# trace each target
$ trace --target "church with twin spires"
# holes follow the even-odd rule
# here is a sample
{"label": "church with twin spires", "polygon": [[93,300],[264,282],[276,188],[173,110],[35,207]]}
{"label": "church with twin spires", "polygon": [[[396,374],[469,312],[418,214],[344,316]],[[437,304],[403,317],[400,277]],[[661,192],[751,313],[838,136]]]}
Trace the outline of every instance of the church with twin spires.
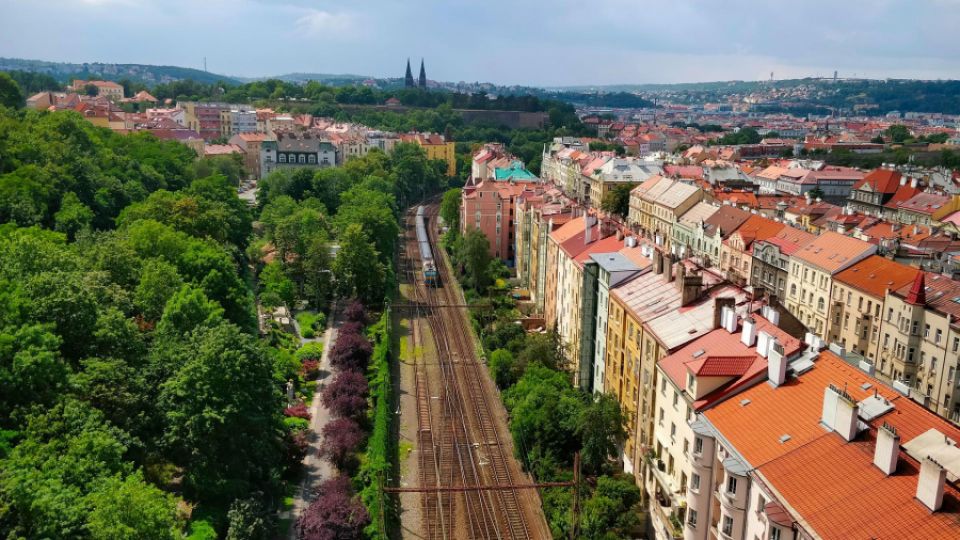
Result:
{"label": "church with twin spires", "polygon": [[417,81],[414,80],[412,72],[409,58],[408,58],[405,77],[405,88],[412,88],[417,87],[421,89],[426,89],[427,85],[427,81],[423,59],[421,59],[420,73]]}

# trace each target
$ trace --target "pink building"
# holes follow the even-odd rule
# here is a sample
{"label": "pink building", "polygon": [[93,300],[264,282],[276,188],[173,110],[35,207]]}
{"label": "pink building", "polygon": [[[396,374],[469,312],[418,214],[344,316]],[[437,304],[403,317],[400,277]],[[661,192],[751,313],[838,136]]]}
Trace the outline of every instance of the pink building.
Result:
{"label": "pink building", "polygon": [[471,183],[463,188],[461,210],[461,234],[471,229],[478,229],[489,239],[491,256],[501,260],[512,266],[515,254],[514,208],[516,198],[525,192],[531,193],[536,189],[542,189],[539,180],[527,182],[499,182],[487,180],[475,184]]}

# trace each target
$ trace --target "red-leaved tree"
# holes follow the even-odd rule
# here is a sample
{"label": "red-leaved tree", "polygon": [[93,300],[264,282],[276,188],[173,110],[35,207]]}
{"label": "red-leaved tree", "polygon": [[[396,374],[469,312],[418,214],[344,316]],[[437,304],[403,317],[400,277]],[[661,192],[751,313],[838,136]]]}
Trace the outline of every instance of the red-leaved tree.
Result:
{"label": "red-leaved tree", "polygon": [[361,324],[366,324],[367,318],[366,310],[363,304],[358,299],[354,299],[345,307],[343,314],[344,321],[356,322]]}
{"label": "red-leaved tree", "polygon": [[340,477],[322,482],[315,494],[315,498],[299,518],[296,525],[299,540],[341,540],[360,539],[364,528],[370,521],[369,515],[363,505],[352,496],[349,479]]}
{"label": "red-leaved tree", "polygon": [[339,418],[326,424],[322,431],[321,455],[327,458],[340,470],[345,470],[349,464],[354,454],[359,448],[365,438],[365,433],[355,420],[348,418]]}
{"label": "red-leaved tree", "polygon": [[340,370],[350,370],[360,372],[364,371],[367,367],[372,353],[372,347],[369,341],[361,335],[354,333],[349,333],[345,334],[338,334],[336,342],[330,351],[330,361],[333,366]]}
{"label": "red-leaved tree", "polygon": [[352,371],[343,371],[336,375],[333,380],[323,391],[321,395],[322,402],[331,412],[334,416],[349,418],[360,418],[366,413],[367,407],[368,384],[366,379],[362,374]]}

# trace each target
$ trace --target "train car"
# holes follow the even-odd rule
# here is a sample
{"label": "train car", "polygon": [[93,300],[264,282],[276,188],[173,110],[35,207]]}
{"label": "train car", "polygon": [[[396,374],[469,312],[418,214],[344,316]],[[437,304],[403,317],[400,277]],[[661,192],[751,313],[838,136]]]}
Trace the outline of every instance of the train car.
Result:
{"label": "train car", "polygon": [[427,219],[425,215],[423,206],[419,206],[416,215],[416,232],[422,266],[422,270],[423,278],[427,286],[436,287],[438,284],[439,277],[431,249],[427,232]]}

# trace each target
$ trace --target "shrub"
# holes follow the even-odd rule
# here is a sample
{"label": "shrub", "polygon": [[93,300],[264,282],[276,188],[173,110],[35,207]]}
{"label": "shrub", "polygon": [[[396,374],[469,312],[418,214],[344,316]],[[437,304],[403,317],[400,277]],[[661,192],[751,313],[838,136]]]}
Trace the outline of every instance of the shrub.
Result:
{"label": "shrub", "polygon": [[303,418],[293,417],[285,417],[283,421],[285,428],[286,426],[287,431],[292,432],[304,430],[309,430],[309,421]]}
{"label": "shrub", "polygon": [[323,403],[336,417],[360,418],[366,413],[367,407],[368,384],[366,378],[360,373],[349,371],[345,371],[338,374],[333,380],[323,391],[321,398]]}
{"label": "shrub", "polygon": [[319,360],[308,359],[301,362],[300,375],[304,380],[315,380],[319,373]]}
{"label": "shrub", "polygon": [[349,418],[340,418],[330,422],[324,426],[322,433],[323,441],[321,447],[321,454],[328,459],[340,470],[346,469],[354,454],[365,439],[365,434],[357,422]]}
{"label": "shrub", "polygon": [[284,409],[284,415],[288,417],[294,417],[309,420],[311,416],[307,407],[302,401]]}
{"label": "shrub", "polygon": [[318,361],[322,358],[323,348],[323,344],[318,342],[311,342],[305,344],[297,350],[295,354],[297,359],[301,361],[308,360],[314,360]]}

